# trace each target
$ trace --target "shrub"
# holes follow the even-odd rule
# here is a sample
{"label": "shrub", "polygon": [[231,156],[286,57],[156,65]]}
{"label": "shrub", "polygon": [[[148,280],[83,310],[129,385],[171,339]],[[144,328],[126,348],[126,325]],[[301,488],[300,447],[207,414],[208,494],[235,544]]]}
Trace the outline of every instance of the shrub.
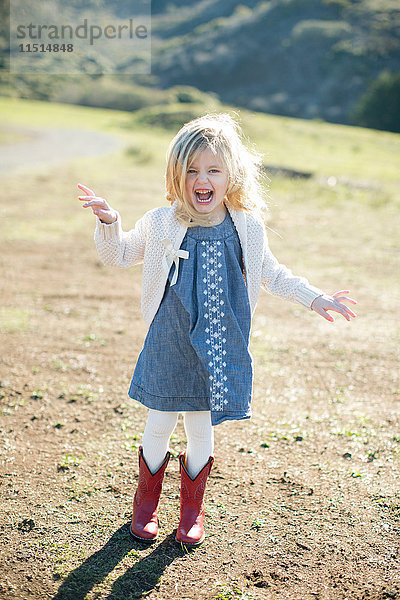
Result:
{"label": "shrub", "polygon": [[187,103],[193,104],[194,103],[200,104],[209,102],[211,99],[216,100],[216,95],[214,94],[206,93],[201,91],[196,88],[189,86],[179,85],[173,87],[169,89],[168,94],[170,99],[170,103],[175,103],[177,102],[186,104]]}
{"label": "shrub", "polygon": [[199,116],[205,112],[205,107],[201,104],[191,104],[184,108],[180,105],[171,105],[164,108],[158,107],[143,109],[137,112],[135,116],[135,121],[141,125],[157,127],[164,129],[177,131],[179,129],[187,122]]}
{"label": "shrub", "polygon": [[385,130],[400,133],[400,74],[385,71],[380,74],[378,78],[372,81],[365,93],[360,98],[351,115],[352,122],[357,125],[381,130]]}

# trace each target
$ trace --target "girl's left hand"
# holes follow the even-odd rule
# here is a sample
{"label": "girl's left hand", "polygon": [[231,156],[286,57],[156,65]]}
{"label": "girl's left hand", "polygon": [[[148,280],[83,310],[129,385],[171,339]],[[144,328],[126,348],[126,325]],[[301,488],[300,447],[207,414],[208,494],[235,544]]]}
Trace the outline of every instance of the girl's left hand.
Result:
{"label": "girl's left hand", "polygon": [[346,297],[349,292],[348,290],[343,290],[338,292],[337,292],[331,296],[325,295],[325,294],[316,298],[311,305],[311,309],[318,313],[330,322],[334,322],[334,318],[326,311],[334,311],[341,314],[349,321],[357,315],[343,304],[344,301],[353,304],[357,304],[356,300]]}

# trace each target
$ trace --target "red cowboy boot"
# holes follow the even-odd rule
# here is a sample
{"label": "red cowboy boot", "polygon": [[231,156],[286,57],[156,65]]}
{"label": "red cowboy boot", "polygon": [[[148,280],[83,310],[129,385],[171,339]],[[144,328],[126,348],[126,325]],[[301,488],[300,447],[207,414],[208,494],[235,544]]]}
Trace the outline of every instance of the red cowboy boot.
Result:
{"label": "red cowboy boot", "polygon": [[149,469],[144,458],[142,445],[139,449],[139,476],[138,487],[134,496],[132,521],[130,527],[130,532],[132,536],[141,540],[150,542],[154,540],[158,537],[158,521],[157,512],[158,504],[162,488],[164,473],[170,458],[170,452],[167,453],[163,463],[157,472],[153,475]]}
{"label": "red cowboy boot", "polygon": [[194,480],[190,476],[187,471],[185,465],[185,453],[181,452],[179,458],[181,478],[180,511],[180,521],[175,538],[177,542],[192,546],[199,546],[204,540],[205,535],[203,525],[205,510],[205,505],[203,500],[205,491],[206,483],[214,461],[214,457],[210,456],[209,460]]}

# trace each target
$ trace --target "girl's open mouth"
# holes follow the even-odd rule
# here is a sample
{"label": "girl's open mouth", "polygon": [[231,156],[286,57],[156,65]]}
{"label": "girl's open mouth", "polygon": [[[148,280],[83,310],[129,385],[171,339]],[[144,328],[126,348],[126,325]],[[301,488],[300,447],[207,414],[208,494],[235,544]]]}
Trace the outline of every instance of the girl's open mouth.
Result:
{"label": "girl's open mouth", "polygon": [[213,191],[209,190],[210,191],[204,192],[195,191],[195,196],[197,201],[201,204],[208,204],[212,202],[213,196]]}

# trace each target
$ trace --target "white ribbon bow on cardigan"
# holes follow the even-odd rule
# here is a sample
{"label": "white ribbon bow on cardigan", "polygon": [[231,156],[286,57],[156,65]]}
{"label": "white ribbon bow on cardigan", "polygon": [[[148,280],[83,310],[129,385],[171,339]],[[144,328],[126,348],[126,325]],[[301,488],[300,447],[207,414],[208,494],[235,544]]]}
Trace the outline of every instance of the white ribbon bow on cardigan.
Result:
{"label": "white ribbon bow on cardigan", "polygon": [[164,271],[168,275],[173,262],[175,265],[175,269],[174,274],[172,280],[170,284],[171,286],[175,285],[178,276],[179,264],[179,258],[188,259],[189,257],[189,252],[185,250],[175,250],[172,245],[172,244],[168,238],[161,240],[166,250],[162,260],[162,264]]}

